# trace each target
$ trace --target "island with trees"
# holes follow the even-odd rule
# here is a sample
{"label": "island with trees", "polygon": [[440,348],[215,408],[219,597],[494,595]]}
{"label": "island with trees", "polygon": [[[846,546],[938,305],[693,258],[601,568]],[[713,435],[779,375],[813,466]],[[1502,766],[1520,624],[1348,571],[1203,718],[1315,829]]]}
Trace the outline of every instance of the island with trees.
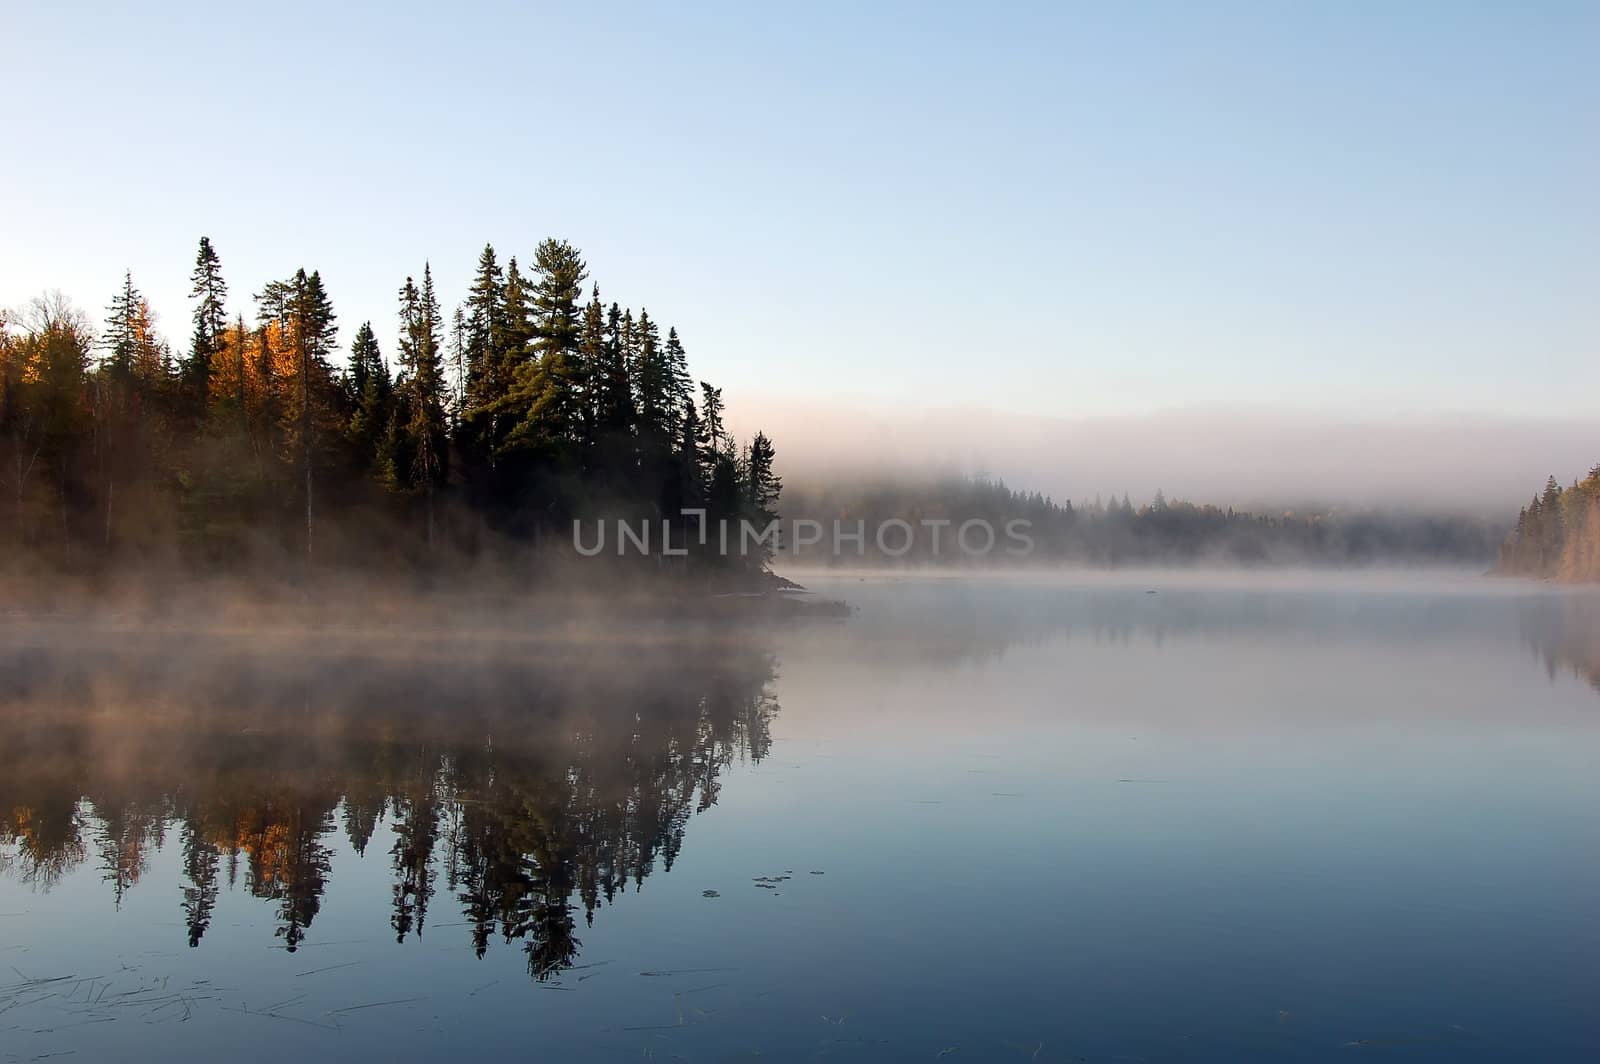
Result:
{"label": "island with trees", "polygon": [[[218,248],[202,237],[193,272],[192,336],[181,353],[158,334],[151,308],[129,273],[111,300],[102,330],[58,291],[0,319],[0,477],[16,558],[74,572],[167,564],[186,572],[254,570],[290,574],[321,567],[440,569],[472,559],[538,557],[538,547],[582,516],[686,523],[682,510],[705,510],[705,520],[769,517],[780,491],[772,442],[761,432],[742,444],[726,430],[721,390],[691,377],[684,340],[649,312],[603,301],[578,250],[563,240],[544,240],[526,267],[485,245],[464,304],[446,313],[428,263],[398,286],[398,327],[387,341],[371,321],[358,325],[342,358],[334,301],[319,272],[300,268],[231,305]],[[678,567],[759,578],[768,559],[696,552]]]}

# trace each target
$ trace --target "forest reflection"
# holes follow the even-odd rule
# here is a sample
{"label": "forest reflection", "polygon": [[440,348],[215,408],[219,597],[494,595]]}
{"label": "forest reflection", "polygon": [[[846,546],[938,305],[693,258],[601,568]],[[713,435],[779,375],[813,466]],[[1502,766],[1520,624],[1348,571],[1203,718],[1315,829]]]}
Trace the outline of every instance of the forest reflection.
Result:
{"label": "forest reflection", "polygon": [[761,761],[771,743],[773,656],[757,637],[704,630],[689,635],[640,632],[603,639],[571,632],[533,643],[476,640],[470,633],[423,638],[326,634],[315,640],[141,632],[59,632],[31,628],[12,633],[0,658],[0,860],[9,874],[42,891],[93,861],[118,905],[171,836],[182,846],[184,932],[191,947],[202,945],[222,890],[239,888],[272,905],[282,948],[295,951],[309,935],[329,884],[335,832],[366,858],[381,823],[389,825],[390,923],[398,942],[419,936],[441,906],[460,912],[480,957],[496,938],[525,950],[529,974],[542,981],[574,964],[581,944],[577,924],[677,857],[690,817],[716,803],[724,771],[737,760]]}
{"label": "forest reflection", "polygon": [[1579,592],[1562,595],[1558,608],[1526,609],[1521,617],[1524,639],[1552,676],[1564,669],[1583,679],[1600,693],[1600,596]]}
{"label": "forest reflection", "polygon": [[[46,891],[74,872],[98,872],[114,904],[138,888],[158,849],[181,857],[183,934],[191,947],[202,945],[223,891],[239,891],[269,905],[279,945],[296,951],[312,933],[341,848],[389,866],[387,906],[392,934],[404,944],[440,922],[463,923],[480,957],[497,941],[524,950],[530,975],[542,981],[577,963],[582,929],[621,892],[674,865],[691,817],[716,803],[729,766],[767,756],[775,713],[776,635],[772,628],[658,621],[611,632],[592,620],[525,639],[505,636],[505,626],[440,625],[375,632],[333,627],[308,637],[287,627],[218,627],[207,635],[162,626],[37,619],[0,623],[0,873]],[[893,589],[894,613],[861,587],[862,616],[789,631],[782,644],[796,662],[935,670],[964,665],[1004,669],[1008,649],[1215,639],[1404,647],[1466,636],[1488,645],[1525,644],[1553,673],[1570,670],[1600,689],[1600,597],[1582,593],[1472,597],[1276,594],[1137,588],[1081,594],[1010,588],[991,597],[958,589]],[[1388,712],[1378,705],[1341,707],[1351,718]],[[1111,700],[1106,713],[1138,712]]]}

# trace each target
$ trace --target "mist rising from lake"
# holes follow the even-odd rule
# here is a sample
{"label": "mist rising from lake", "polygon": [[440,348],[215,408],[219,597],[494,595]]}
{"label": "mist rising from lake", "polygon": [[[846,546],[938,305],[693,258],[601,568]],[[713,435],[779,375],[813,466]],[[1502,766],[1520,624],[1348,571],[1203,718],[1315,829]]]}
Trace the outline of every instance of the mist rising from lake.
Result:
{"label": "mist rising from lake", "polygon": [[[17,968],[0,995],[16,1053],[210,1060],[245,1031],[277,1053],[381,1059],[534,1052],[562,1061],[646,1057],[884,1060],[1325,1059],[1340,1053],[1400,1052],[1419,1060],[1581,1059],[1600,1046],[1589,993],[1600,958],[1594,764],[1600,749],[1600,601],[1590,594],[1463,576],[1121,573],[1020,579],[856,573],[811,585],[856,607],[852,617],[674,624],[591,611],[579,625],[472,626],[457,607],[448,626],[304,632],[237,619],[232,628],[8,616],[0,649],[0,962]],[[128,1024],[161,1025],[160,1038],[128,1040]]]}

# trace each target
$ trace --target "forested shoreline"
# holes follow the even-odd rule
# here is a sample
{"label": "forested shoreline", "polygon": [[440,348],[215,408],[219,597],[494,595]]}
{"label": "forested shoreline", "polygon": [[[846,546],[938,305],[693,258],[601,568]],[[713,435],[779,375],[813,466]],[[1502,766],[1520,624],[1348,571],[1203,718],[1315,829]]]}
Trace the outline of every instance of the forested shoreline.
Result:
{"label": "forested shoreline", "polygon": [[[742,445],[725,430],[721,390],[691,377],[683,341],[648,312],[604,302],[577,248],[555,238],[539,243],[528,270],[484,247],[466,301],[446,316],[428,263],[398,288],[398,327],[387,342],[370,320],[355,327],[346,360],[340,356],[338,316],[319,272],[302,268],[231,304],[218,249],[201,237],[193,274],[192,338],[181,352],[157,331],[153,311],[129,272],[110,302],[102,330],[58,291],[0,317],[0,481],[10,515],[13,564],[25,557],[56,569],[99,572],[167,564],[188,572],[256,570],[277,578],[331,566],[378,570],[440,568],[491,557],[499,563],[560,553],[575,518],[671,521],[688,540],[683,509],[705,509],[708,520],[771,520],[780,490],[772,442],[761,432]],[[763,571],[766,555],[722,557],[702,549],[674,561],[677,569],[747,578]]]}
{"label": "forested shoreline", "polygon": [[[9,569],[17,572],[251,574],[294,583],[317,571],[428,574],[484,569],[496,578],[534,581],[581,559],[580,583],[608,572],[690,575],[746,585],[764,576],[776,550],[784,563],[932,563],[974,561],[939,553],[926,539],[891,557],[868,534],[860,551],[757,542],[751,552],[719,550],[715,528],[723,522],[764,527],[775,519],[782,486],[765,433],[739,443],[727,429],[721,389],[691,376],[684,342],[648,312],[604,301],[578,249],[559,239],[540,242],[527,269],[485,245],[463,303],[446,313],[429,264],[398,286],[396,324],[361,323],[341,348],[339,318],[319,271],[302,269],[232,302],[217,248],[201,237],[192,274],[190,336],[182,350],[164,337],[131,272],[109,302],[102,329],[59,292],[0,315],[0,508],[10,516]],[[1509,538],[1493,522],[1455,516],[1321,511],[1257,513],[1179,500],[1060,502],[983,478],[891,478],[799,487],[786,496],[785,518],[876,527],[886,522],[1027,522],[1030,562],[1072,565],[1490,563],[1499,547],[1499,571],[1577,580],[1600,579],[1600,468],[1567,490],[1552,482],[1523,512]],[[656,550],[578,558],[574,522],[656,528]],[[662,551],[662,531],[684,555]]]}
{"label": "forested shoreline", "polygon": [[[1012,489],[1004,481],[980,477],[948,476],[922,479],[898,478],[818,485],[790,481],[785,494],[785,520],[815,520],[831,531],[836,522],[852,533],[858,521],[867,528],[859,555],[853,542],[836,558],[827,540],[809,552],[785,553],[784,560],[826,564],[971,564],[977,562],[1074,565],[1101,568],[1138,565],[1355,565],[1414,563],[1490,566],[1506,524],[1462,515],[1321,509],[1259,512],[1167,498],[1161,493],[1139,505],[1127,497],[1057,502],[1041,493]],[[1014,557],[998,546],[984,560],[966,556],[953,545],[957,528],[972,520],[1002,530],[1011,520],[1025,521],[1032,546],[1025,557]],[[940,552],[926,530],[915,536],[905,554],[895,554],[906,536],[885,537],[891,550],[881,551],[872,530],[895,520],[921,529],[923,522],[939,522],[945,529]]]}
{"label": "forested shoreline", "polygon": [[1584,478],[1563,489],[1551,475],[1543,489],[1520,511],[1515,527],[1500,548],[1498,571],[1505,574],[1529,576],[1572,582],[1590,582],[1600,580],[1600,465],[1596,465]]}

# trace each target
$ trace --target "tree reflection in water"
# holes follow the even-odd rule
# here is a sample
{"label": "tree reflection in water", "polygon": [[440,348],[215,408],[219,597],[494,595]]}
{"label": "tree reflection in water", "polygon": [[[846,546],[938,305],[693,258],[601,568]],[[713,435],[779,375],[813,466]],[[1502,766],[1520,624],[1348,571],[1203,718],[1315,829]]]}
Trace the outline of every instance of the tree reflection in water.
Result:
{"label": "tree reflection in water", "polygon": [[10,873],[43,890],[86,861],[96,860],[118,905],[171,832],[180,840],[184,881],[181,902],[189,945],[202,943],[222,890],[240,888],[275,905],[276,934],[290,951],[307,939],[330,879],[333,834],[342,830],[355,853],[366,856],[380,824],[391,827],[391,926],[398,941],[421,936],[439,904],[460,908],[480,957],[495,937],[523,944],[531,976],[543,980],[573,964],[580,948],[577,913],[587,922],[631,882],[637,889],[658,864],[670,870],[691,815],[716,803],[723,771],[736,760],[760,761],[771,744],[773,656],[751,636],[701,629],[684,636],[662,628],[606,638],[568,633],[531,644],[455,634],[422,638],[328,634],[311,638],[114,632],[32,633],[0,656],[0,858]]}

